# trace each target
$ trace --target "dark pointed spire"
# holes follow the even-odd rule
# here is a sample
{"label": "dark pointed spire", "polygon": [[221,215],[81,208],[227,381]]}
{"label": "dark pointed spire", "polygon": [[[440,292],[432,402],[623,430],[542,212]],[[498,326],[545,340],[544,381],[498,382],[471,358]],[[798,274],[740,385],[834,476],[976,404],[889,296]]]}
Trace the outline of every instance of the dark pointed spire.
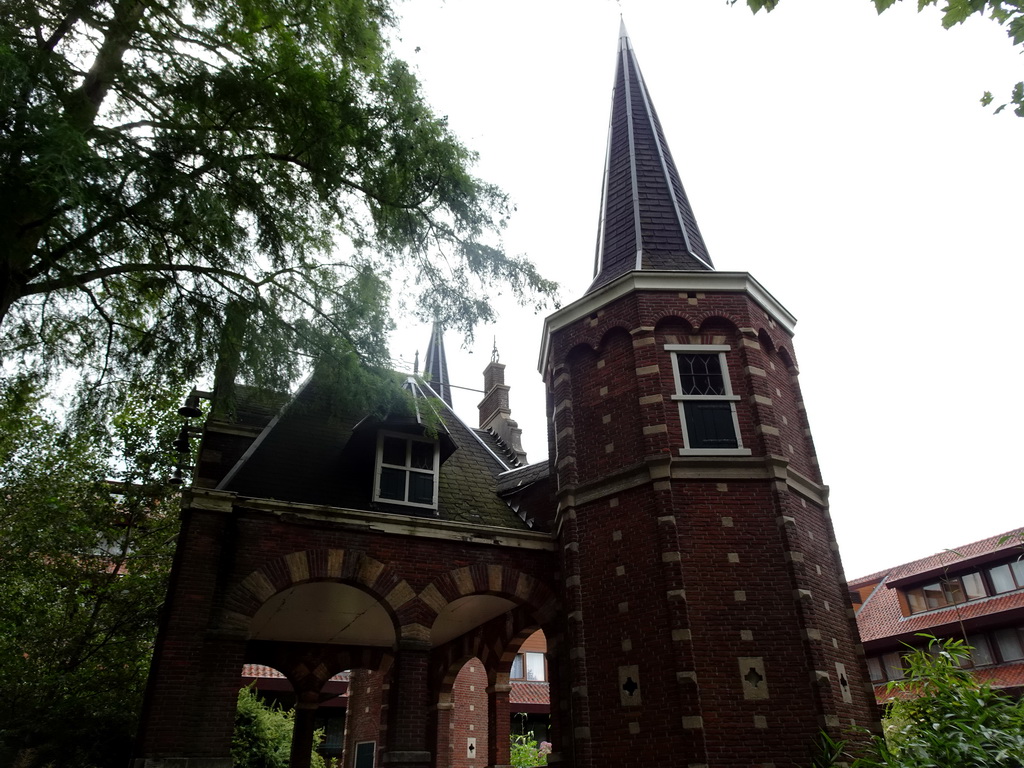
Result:
{"label": "dark pointed spire", "polygon": [[435,321],[433,325],[429,342],[426,351],[424,366],[424,373],[431,388],[448,406],[452,406],[451,389],[443,340],[443,329],[440,323]]}
{"label": "dark pointed spire", "polygon": [[613,95],[595,266],[595,277],[591,290],[633,270],[670,270],[674,271],[713,270],[713,266],[678,174],[623,23],[620,27],[619,51]]}

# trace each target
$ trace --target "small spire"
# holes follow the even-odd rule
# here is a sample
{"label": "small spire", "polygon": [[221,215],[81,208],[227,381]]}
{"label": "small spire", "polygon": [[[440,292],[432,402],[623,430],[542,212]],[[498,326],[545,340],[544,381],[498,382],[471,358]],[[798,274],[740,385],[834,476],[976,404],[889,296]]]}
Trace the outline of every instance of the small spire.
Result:
{"label": "small spire", "polygon": [[448,373],[447,362],[443,339],[443,329],[439,321],[434,321],[430,338],[426,352],[424,364],[424,373],[428,378],[428,382],[431,388],[448,406],[452,407],[452,399],[450,381]]}
{"label": "small spire", "polygon": [[499,362],[499,356],[498,349],[496,343],[496,335],[493,338],[493,346],[491,356],[491,362],[495,363]]}
{"label": "small spire", "polygon": [[624,22],[620,20],[619,49],[607,150],[595,266],[595,276],[590,291],[633,270],[674,271],[714,270],[712,264],[639,68]]}
{"label": "small spire", "polygon": [[418,375],[419,371],[419,353],[417,348],[414,355],[414,372],[413,370],[414,375]]}

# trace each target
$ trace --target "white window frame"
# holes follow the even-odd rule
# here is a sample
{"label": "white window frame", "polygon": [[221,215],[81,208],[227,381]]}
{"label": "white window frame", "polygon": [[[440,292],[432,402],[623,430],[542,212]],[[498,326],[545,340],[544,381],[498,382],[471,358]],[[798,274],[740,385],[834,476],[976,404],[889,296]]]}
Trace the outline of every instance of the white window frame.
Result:
{"label": "white window frame", "polygon": [[[401,432],[379,431],[377,441],[373,497],[374,502],[400,505],[428,509],[436,509],[438,498],[440,453],[438,441]],[[402,500],[380,496],[380,481],[383,467],[405,471],[405,492]],[[409,501],[409,478],[413,473],[422,474],[431,474],[433,479],[433,491],[431,503],[424,503]],[[395,438],[406,442],[406,458],[405,465],[385,464],[383,460],[383,445],[385,438]],[[411,443],[423,443],[432,447],[433,465],[431,470],[411,467]]]}
{"label": "white window frame", "polygon": [[[547,675],[546,655],[542,652],[530,651],[528,652],[520,651],[513,662],[513,666],[510,671],[510,679],[533,682],[547,682]],[[521,676],[517,677],[514,676],[516,662],[519,662]],[[530,670],[536,671],[539,665],[539,676],[530,677]]]}
{"label": "white window frame", "polygon": [[355,754],[352,763],[353,766],[357,766],[360,755],[360,751],[359,749],[361,746],[370,745],[371,768],[376,766],[377,743],[374,741],[359,741],[354,745],[355,749],[354,750]]}
{"label": "white window frame", "polygon": [[[751,451],[743,446],[736,406],[741,397],[733,394],[726,357],[731,348],[727,345],[696,345],[668,344],[663,348],[671,354],[675,391],[671,398],[678,403],[679,415],[682,427],[684,447],[677,452],[681,455],[703,455],[710,456],[751,455]],[[685,409],[685,402],[699,400],[729,402],[737,448],[691,448]],[[683,395],[679,364],[679,354],[718,354],[723,378],[724,395]]]}

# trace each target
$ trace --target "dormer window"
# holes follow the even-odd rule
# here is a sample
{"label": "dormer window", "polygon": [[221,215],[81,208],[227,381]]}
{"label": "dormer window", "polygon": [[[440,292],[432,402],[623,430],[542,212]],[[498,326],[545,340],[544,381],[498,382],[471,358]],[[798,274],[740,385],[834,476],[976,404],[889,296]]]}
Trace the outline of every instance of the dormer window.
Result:
{"label": "dormer window", "polygon": [[422,507],[436,508],[440,456],[437,441],[399,433],[381,432],[378,434],[374,501]]}

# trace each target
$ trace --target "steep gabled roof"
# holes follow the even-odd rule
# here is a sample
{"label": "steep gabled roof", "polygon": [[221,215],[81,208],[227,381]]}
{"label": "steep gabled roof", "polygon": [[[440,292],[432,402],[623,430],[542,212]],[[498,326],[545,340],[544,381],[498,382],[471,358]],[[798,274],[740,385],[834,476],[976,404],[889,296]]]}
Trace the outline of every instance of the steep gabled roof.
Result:
{"label": "steep gabled roof", "polygon": [[619,49],[607,150],[595,266],[595,278],[588,292],[632,270],[708,271],[714,269],[643,79],[624,25],[620,29]]}
{"label": "steep gabled roof", "polygon": [[[371,500],[378,429],[422,430],[416,417],[381,420],[361,413],[339,412],[315,375],[304,384],[276,417],[270,420],[216,487],[220,490],[236,492],[239,496],[342,508],[420,515],[415,508],[397,506]],[[443,424],[438,428],[442,460],[438,481],[438,518],[499,527],[522,529],[527,527],[497,494],[497,476],[512,466],[489,448],[479,436],[447,408],[440,415]],[[413,394],[418,398],[436,395],[426,383],[409,377],[415,384]],[[425,409],[437,400],[421,400]]]}

